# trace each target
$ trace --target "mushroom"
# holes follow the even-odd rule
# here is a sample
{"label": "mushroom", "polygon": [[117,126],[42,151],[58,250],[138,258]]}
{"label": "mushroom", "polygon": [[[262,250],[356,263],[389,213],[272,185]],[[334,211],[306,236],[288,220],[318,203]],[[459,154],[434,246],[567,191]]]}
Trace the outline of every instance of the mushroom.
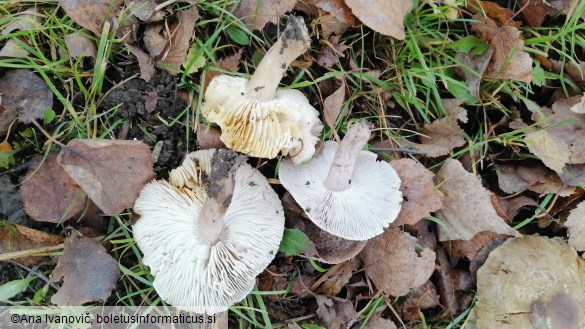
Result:
{"label": "mushroom", "polygon": [[301,17],[290,17],[283,33],[263,58],[249,81],[243,78],[224,75],[220,75],[212,79],[205,92],[205,101],[200,111],[208,121],[217,123],[222,129],[221,140],[228,147],[236,151],[256,157],[267,158],[275,158],[279,152],[283,155],[290,155],[295,163],[300,163],[312,158],[323,126],[318,117],[318,112],[300,91],[288,89],[278,89],[279,83],[287,69],[294,59],[301,55],[308,49],[310,42],[307,29]]}
{"label": "mushroom", "polygon": [[486,261],[477,274],[477,285],[478,299],[475,310],[477,328],[500,328],[504,329],[527,328],[543,329],[550,328],[585,328],[585,314],[582,309],[585,304],[585,261],[579,257],[575,249],[559,238],[552,239],[535,235],[509,239],[491,252]]}
{"label": "mushroom", "polygon": [[143,263],[150,267],[154,279],[153,286],[163,300],[185,311],[212,314],[226,310],[231,305],[243,299],[253,288],[256,276],[265,269],[277,252],[284,230],[284,212],[278,196],[271,188],[264,176],[245,162],[245,156],[238,156],[234,151],[209,149],[189,154],[180,167],[171,171],[169,182],[162,180],[152,181],[144,187],[134,205],[134,211],[141,217],[133,227],[133,233],[137,244],[144,254]]}
{"label": "mushroom", "polygon": [[359,121],[349,127],[345,138],[339,143],[332,141],[325,142],[321,153],[315,156],[309,163],[299,166],[288,160],[282,162],[279,172],[280,183],[287,189],[313,222],[323,230],[349,240],[366,240],[378,235],[395,220],[400,210],[402,195],[399,190],[400,178],[388,162],[376,161],[377,155],[368,151],[362,151],[370,136],[370,130],[366,121]]}

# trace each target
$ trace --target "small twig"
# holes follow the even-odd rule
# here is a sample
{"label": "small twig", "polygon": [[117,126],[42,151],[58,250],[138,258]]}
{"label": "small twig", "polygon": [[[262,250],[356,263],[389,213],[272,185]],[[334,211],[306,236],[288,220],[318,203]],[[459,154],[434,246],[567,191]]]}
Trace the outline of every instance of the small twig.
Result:
{"label": "small twig", "polygon": [[65,148],[66,146],[60,142],[58,141],[45,130],[35,119],[31,119],[33,120],[31,121],[42,134],[49,140],[62,148]]}
{"label": "small twig", "polygon": [[43,273],[28,267],[13,260],[9,260],[9,262],[15,265],[20,267],[25,270],[30,271],[28,272],[36,276],[47,283],[50,286],[56,290],[59,290],[59,287],[54,283],[49,280]]}

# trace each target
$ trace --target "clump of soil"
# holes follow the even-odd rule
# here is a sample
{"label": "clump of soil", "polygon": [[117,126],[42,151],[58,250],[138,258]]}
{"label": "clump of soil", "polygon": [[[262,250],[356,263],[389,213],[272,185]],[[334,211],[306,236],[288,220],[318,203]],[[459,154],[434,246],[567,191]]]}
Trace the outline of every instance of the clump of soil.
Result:
{"label": "clump of soil", "polygon": [[[158,178],[167,178],[169,171],[180,164],[186,151],[186,130],[181,125],[184,120],[179,118],[172,126],[167,126],[183,113],[188,105],[186,98],[180,96],[184,94],[177,88],[177,78],[173,77],[164,71],[160,71],[149,83],[136,77],[108,92],[100,104],[101,109],[105,111],[115,107],[119,107],[113,120],[123,119],[124,123],[118,133],[118,138],[141,140],[153,147],[157,142],[162,142],[162,148],[154,169]],[[136,72],[128,69],[125,76],[120,77],[120,82]]]}

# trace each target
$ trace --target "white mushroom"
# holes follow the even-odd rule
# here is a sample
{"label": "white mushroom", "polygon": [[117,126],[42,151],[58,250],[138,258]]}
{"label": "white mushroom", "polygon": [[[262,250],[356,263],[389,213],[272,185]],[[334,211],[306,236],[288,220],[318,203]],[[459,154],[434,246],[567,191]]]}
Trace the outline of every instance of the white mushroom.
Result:
{"label": "white mushroom", "polygon": [[379,234],[395,220],[400,210],[402,195],[399,190],[400,178],[388,162],[376,161],[377,157],[374,153],[362,150],[370,136],[370,129],[364,120],[350,126],[344,139],[339,144],[332,141],[325,142],[323,150],[308,163],[298,167],[290,161],[285,160],[281,165],[279,175],[282,185],[290,192],[312,221],[323,230],[349,240],[367,240]]}
{"label": "white mushroom", "polygon": [[295,163],[300,163],[312,158],[323,126],[318,117],[318,112],[301,92],[297,90],[278,89],[279,83],[287,69],[294,59],[301,55],[308,49],[310,42],[307,30],[302,18],[290,17],[284,32],[263,58],[249,81],[243,78],[221,75],[214,78],[207,87],[205,93],[205,102],[201,107],[202,114],[207,120],[217,123],[222,129],[221,140],[229,148],[255,157],[274,158],[279,154],[290,155]]}
{"label": "white mushroom", "polygon": [[133,234],[138,245],[144,254],[143,263],[151,268],[151,273],[155,278],[153,284],[160,297],[172,305],[186,311],[211,314],[226,310],[229,306],[243,299],[253,289],[255,278],[271,261],[277,252],[284,229],[284,213],[279,199],[262,174],[244,162],[245,158],[232,151],[211,149],[190,153],[180,167],[170,173],[170,183],[162,180],[151,182],[145,186],[135,204],[134,210],[141,217],[133,227]]}

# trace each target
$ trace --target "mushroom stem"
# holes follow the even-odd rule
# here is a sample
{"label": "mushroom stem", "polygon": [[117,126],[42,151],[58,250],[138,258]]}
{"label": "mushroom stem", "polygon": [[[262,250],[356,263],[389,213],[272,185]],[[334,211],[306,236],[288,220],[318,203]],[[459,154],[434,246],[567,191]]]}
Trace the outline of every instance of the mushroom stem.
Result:
{"label": "mushroom stem", "polygon": [[270,100],[275,97],[275,93],[282,78],[288,66],[298,57],[308,50],[310,43],[310,39],[307,28],[301,17],[290,16],[284,31],[281,35],[276,43],[270,48],[257,67],[255,72],[250,79],[247,86],[246,96],[262,101]]}
{"label": "mushroom stem", "polygon": [[351,184],[351,180],[355,164],[361,151],[369,139],[371,133],[368,124],[364,119],[351,125],[342,141],[339,143],[326,179],[324,182],[325,187],[332,191],[342,191],[348,189]]}
{"label": "mushroom stem", "polygon": [[219,241],[224,228],[223,219],[229,205],[234,189],[234,184],[235,178],[231,172],[228,176],[216,184],[220,189],[220,191],[216,195],[207,197],[202,206],[199,216],[198,224],[202,242],[212,245]]}

